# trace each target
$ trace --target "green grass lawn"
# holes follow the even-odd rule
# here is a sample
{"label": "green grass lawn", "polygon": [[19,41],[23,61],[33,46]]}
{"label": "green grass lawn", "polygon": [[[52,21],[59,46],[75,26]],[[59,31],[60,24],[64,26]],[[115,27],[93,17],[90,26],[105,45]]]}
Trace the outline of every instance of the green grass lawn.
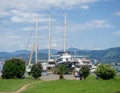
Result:
{"label": "green grass lawn", "polygon": [[53,81],[39,82],[35,83],[31,86],[25,91],[22,93],[120,93],[120,77],[116,79],[112,80],[96,80],[95,77],[91,76],[93,77],[90,76],[87,80],[61,80]]}
{"label": "green grass lawn", "polygon": [[30,82],[32,82],[32,80],[28,79],[0,79],[0,92],[11,92],[15,91],[24,85]]}
{"label": "green grass lawn", "polygon": [[4,79],[0,79],[0,92],[11,92],[15,91],[24,85],[30,82],[32,82],[32,86],[31,84],[24,92],[21,93],[120,93],[120,77],[115,78],[117,79],[105,80],[100,80],[102,79],[96,80],[94,76],[90,76],[85,80],[64,80],[48,81],[44,81],[28,79],[7,79],[9,80]]}

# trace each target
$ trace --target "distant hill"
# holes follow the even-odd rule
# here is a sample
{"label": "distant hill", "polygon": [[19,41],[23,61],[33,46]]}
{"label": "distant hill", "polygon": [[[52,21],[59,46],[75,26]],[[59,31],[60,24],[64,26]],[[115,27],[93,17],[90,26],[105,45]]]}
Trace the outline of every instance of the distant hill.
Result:
{"label": "distant hill", "polygon": [[80,51],[80,49],[72,47],[66,50],[69,51],[73,51],[71,52]]}
{"label": "distant hill", "polygon": [[99,61],[105,63],[103,62],[107,63],[116,62],[120,62],[120,47],[115,47],[117,48],[112,48],[104,50],[93,50],[86,52],[88,51],[78,51],[78,54],[81,55],[88,55],[89,57],[89,58],[93,59],[97,59]]}
{"label": "distant hill", "polygon": [[[89,57],[91,59],[95,59],[99,61],[100,62],[110,63],[113,62],[120,62],[120,47],[117,47],[104,50],[81,50],[77,48],[72,48],[74,47],[67,49],[67,51],[68,51],[73,55],[85,55]],[[0,59],[8,59],[14,57],[21,57],[25,59],[26,60],[28,60],[29,59],[30,51],[24,50],[19,50],[11,53],[7,52],[0,52]],[[38,57],[40,60],[47,59],[48,57],[48,49],[41,49],[43,50],[39,50],[38,53]],[[51,50],[51,54],[58,54],[56,53],[60,51],[53,49],[52,49]],[[33,59],[35,59],[35,51],[33,54]]]}
{"label": "distant hill", "polygon": [[[25,50],[19,50],[11,53],[7,52],[0,52],[0,59],[8,59],[16,57],[18,58],[22,58],[26,60],[27,62],[29,59],[29,58],[31,51]],[[43,60],[48,58],[48,49],[42,49],[44,50],[39,50],[38,53],[38,58],[39,60]],[[51,50],[52,55],[53,54],[57,54],[58,50],[52,49]],[[34,61],[35,57],[35,51],[33,54],[33,58],[32,58]]]}

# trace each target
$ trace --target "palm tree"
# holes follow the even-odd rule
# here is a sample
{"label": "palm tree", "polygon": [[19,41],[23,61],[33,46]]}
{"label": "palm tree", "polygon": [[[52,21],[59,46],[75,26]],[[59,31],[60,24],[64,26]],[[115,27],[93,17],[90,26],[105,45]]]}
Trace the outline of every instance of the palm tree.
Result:
{"label": "palm tree", "polygon": [[60,64],[57,66],[58,74],[59,72],[59,77],[60,79],[64,79],[64,73],[68,71],[68,68],[64,65],[66,64]]}

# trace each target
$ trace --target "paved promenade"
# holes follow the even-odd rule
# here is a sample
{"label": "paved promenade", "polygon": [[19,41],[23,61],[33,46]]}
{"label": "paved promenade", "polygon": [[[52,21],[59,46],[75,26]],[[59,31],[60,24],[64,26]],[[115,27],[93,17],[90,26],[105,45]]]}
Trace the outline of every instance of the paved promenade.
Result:
{"label": "paved promenade", "polygon": [[[59,75],[57,74],[47,74],[49,75],[45,75],[41,77],[40,78],[45,81],[58,80],[59,79]],[[69,80],[79,80],[79,78],[77,78],[75,79],[74,75],[72,74],[68,75],[64,75],[64,78]]]}

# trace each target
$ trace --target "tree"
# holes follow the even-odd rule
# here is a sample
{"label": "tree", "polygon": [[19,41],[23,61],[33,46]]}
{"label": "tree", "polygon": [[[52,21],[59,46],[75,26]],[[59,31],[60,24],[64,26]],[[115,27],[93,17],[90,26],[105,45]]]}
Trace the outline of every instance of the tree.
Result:
{"label": "tree", "polygon": [[79,72],[80,73],[80,77],[82,80],[82,78],[86,79],[88,76],[90,72],[89,66],[87,65],[83,65],[85,66],[82,66]]}
{"label": "tree", "polygon": [[22,78],[25,72],[25,61],[19,58],[13,58],[8,60],[7,60],[3,66],[2,75],[3,80],[4,79],[17,78]]}
{"label": "tree", "polygon": [[64,72],[65,74],[68,70],[68,68],[64,65],[66,64],[58,64],[57,68],[58,74],[59,72],[59,77],[60,79],[64,79]]}
{"label": "tree", "polygon": [[42,64],[40,63],[35,64],[37,63],[33,64],[32,69],[31,67],[31,72],[32,76],[36,79],[40,77],[41,77],[42,69]]}
{"label": "tree", "polygon": [[116,76],[116,72],[114,68],[110,67],[110,65],[106,64],[102,64],[98,65],[96,72],[95,70],[96,75],[104,80],[107,80],[115,77]]}

